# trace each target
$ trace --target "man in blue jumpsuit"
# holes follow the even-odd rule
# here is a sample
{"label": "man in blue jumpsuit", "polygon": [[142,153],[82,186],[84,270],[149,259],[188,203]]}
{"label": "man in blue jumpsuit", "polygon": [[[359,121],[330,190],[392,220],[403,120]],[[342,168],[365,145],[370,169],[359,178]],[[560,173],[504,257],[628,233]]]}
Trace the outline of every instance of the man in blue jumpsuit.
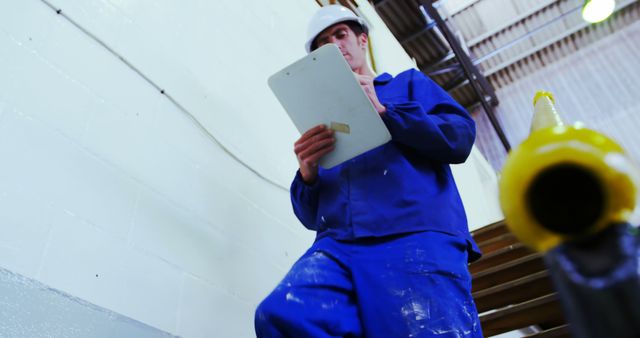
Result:
{"label": "man in blue jumpsuit", "polygon": [[317,232],[315,243],[295,264],[273,292],[256,309],[255,322],[257,337],[482,337],[476,309],[470,292],[471,280],[466,264],[481,255],[469,233],[465,213],[448,164],[465,162],[475,138],[475,125],[470,115],[442,89],[419,71],[412,69],[393,77],[385,72],[375,78],[366,61],[367,25],[346,8],[334,5],[322,7],[310,21],[307,52],[327,43],[336,43],[392,135],[392,141],[328,170],[317,166],[318,159],[334,149],[335,141],[332,131],[325,126],[317,126],[303,134],[294,147],[300,167],[291,186],[291,198],[295,214],[306,227]]}

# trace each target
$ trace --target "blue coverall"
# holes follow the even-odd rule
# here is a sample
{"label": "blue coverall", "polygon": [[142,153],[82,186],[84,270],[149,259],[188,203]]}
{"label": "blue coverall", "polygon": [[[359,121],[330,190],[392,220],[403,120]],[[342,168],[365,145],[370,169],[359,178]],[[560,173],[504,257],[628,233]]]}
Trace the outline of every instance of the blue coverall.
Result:
{"label": "blue coverall", "polygon": [[466,264],[480,257],[480,251],[469,234],[466,217],[449,165],[466,161],[475,138],[475,124],[469,114],[440,87],[419,71],[412,69],[393,77],[386,73],[379,75],[374,82],[379,101],[388,109],[383,118],[393,140],[329,170],[320,168],[315,182],[308,186],[297,172],[291,187],[291,198],[295,214],[306,227],[317,232],[316,242],[295,264],[283,280],[256,310],[255,324],[258,337],[481,337],[481,330],[470,290],[472,282]]}

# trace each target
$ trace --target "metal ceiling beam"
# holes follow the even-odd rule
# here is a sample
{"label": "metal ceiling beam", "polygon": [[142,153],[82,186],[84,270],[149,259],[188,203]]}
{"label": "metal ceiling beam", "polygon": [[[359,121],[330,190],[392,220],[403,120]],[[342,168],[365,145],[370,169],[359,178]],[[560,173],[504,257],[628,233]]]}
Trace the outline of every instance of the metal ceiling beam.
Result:
{"label": "metal ceiling beam", "polygon": [[[507,153],[511,148],[510,144],[494,113],[491,103],[497,104],[498,100],[493,89],[486,79],[472,62],[470,58],[463,49],[456,37],[450,30],[437,10],[434,6],[434,0],[419,0],[429,17],[435,21],[440,31],[450,46],[470,83],[472,88],[479,100],[499,138]],[[491,104],[486,96],[490,96]]]}
{"label": "metal ceiling beam", "polygon": [[466,77],[462,68],[460,68],[449,81],[442,86],[447,92],[449,92],[462,86],[463,85],[468,83],[468,79]]}
{"label": "metal ceiling beam", "polygon": [[422,35],[433,28],[436,25],[434,21],[433,23],[429,23],[423,28],[419,31],[412,34],[411,35],[400,40],[401,45],[405,46],[404,45],[412,41],[418,37]]}

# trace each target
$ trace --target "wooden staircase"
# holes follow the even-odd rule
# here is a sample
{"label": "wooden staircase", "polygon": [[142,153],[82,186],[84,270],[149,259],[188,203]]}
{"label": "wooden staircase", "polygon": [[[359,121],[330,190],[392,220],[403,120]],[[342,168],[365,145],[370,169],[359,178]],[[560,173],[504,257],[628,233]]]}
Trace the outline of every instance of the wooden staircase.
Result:
{"label": "wooden staircase", "polygon": [[534,252],[523,245],[508,230],[504,222],[498,222],[471,232],[473,237],[483,253],[483,257],[469,266],[473,277],[472,290],[482,325],[484,336],[489,337],[516,330],[527,328],[538,332],[525,337],[571,337],[562,309],[549,276],[541,254]]}

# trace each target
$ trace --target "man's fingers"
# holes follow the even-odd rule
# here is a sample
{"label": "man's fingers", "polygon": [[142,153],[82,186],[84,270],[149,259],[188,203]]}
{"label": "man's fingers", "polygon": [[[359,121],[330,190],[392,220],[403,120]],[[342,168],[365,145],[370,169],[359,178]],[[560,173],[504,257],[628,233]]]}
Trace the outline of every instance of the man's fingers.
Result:
{"label": "man's fingers", "polygon": [[301,139],[297,141],[294,145],[294,151],[296,154],[306,149],[312,145],[316,143],[333,137],[334,131],[330,129],[326,129],[321,132],[313,135],[309,137],[309,138],[305,140]]}
{"label": "man's fingers", "polygon": [[329,153],[335,149],[335,145],[332,145],[319,151],[315,153],[306,160],[309,162],[314,164],[318,164],[317,163],[321,157]]}
{"label": "man's fingers", "polygon": [[331,143],[324,146],[313,151],[308,151],[299,155],[298,159],[301,164],[302,165],[314,167],[317,166],[317,163],[320,158],[335,148],[335,143]]}
{"label": "man's fingers", "polygon": [[308,140],[304,142],[295,144],[294,147],[294,151],[296,154],[301,152],[307,149],[317,143],[320,142],[324,141],[333,137],[333,133],[329,133],[325,134],[317,135]]}
{"label": "man's fingers", "polygon": [[322,132],[327,130],[327,126],[323,124],[314,127],[305,132],[299,139],[296,143],[303,142]]}
{"label": "man's fingers", "polygon": [[373,78],[369,76],[356,74],[356,76],[361,85],[372,84],[373,82]]}
{"label": "man's fingers", "polygon": [[361,78],[360,76],[359,80],[361,87],[366,91],[364,92],[370,93],[372,90],[373,92],[373,83],[371,79],[369,78]]}
{"label": "man's fingers", "polygon": [[357,77],[363,90],[374,106],[379,113],[382,113],[387,110],[380,104],[379,100],[375,91],[374,80],[373,78],[369,76],[356,74]]}
{"label": "man's fingers", "polygon": [[324,148],[332,146],[336,143],[334,138],[329,138],[331,139],[325,139],[321,141],[315,143],[311,145],[305,149],[297,153],[300,160],[302,161],[306,160],[312,156],[316,153],[323,150]]}

